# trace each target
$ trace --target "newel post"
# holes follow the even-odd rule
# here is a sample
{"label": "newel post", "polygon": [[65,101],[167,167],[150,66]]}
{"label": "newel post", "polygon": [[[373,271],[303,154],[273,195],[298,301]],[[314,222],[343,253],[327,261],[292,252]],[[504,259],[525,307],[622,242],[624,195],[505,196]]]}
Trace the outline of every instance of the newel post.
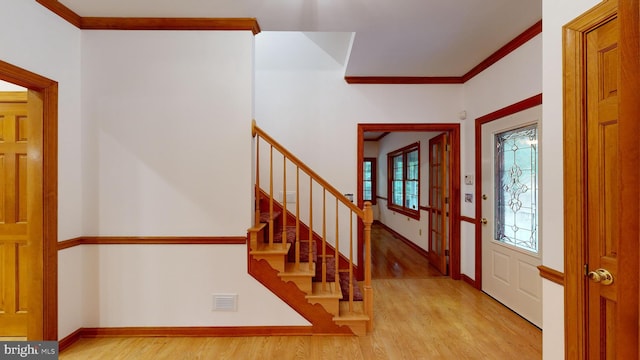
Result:
{"label": "newel post", "polygon": [[365,312],[369,319],[367,326],[367,332],[371,332],[373,329],[373,291],[371,283],[371,226],[373,222],[373,212],[371,202],[365,202],[363,211],[364,211],[363,215],[365,252],[364,265],[364,273],[365,277],[364,282],[364,300]]}

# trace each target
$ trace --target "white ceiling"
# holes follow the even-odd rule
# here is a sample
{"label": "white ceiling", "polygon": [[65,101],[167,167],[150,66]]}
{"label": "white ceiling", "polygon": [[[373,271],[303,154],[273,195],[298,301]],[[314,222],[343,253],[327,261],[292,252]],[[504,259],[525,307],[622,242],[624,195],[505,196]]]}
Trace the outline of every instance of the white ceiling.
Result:
{"label": "white ceiling", "polygon": [[355,32],[356,34],[346,69],[346,76],[462,76],[494,52],[541,19],[542,15],[542,0],[189,0],[58,0],[78,14],[87,17],[205,17],[217,18],[232,17],[256,17],[262,31],[296,31]]}

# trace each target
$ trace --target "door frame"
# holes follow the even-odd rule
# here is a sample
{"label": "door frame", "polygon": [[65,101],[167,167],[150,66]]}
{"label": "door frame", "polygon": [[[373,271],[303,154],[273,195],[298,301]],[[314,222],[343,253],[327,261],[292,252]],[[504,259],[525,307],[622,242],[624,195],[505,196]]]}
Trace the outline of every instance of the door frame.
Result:
{"label": "door frame", "polygon": [[[460,199],[460,123],[435,123],[431,124],[417,123],[413,124],[393,123],[382,123],[378,124],[357,124],[357,200],[357,205],[361,208],[365,205],[361,195],[363,190],[364,133],[369,131],[376,132],[449,132],[451,151],[450,158],[450,174],[451,178],[450,201],[451,226],[449,250],[450,262],[449,266],[451,279],[461,280],[460,265],[460,214],[461,208]],[[362,227],[358,225],[358,249],[357,253],[358,265],[356,273],[358,280],[364,276],[363,272],[364,264]]]}
{"label": "door frame", "polygon": [[42,113],[42,153],[36,166],[40,167],[42,178],[42,208],[40,214],[42,218],[42,227],[35,230],[41,235],[41,246],[34,251],[30,257],[30,268],[35,270],[29,286],[29,309],[27,335],[27,340],[58,340],[58,290],[57,265],[58,257],[57,250],[58,204],[57,200],[58,188],[57,178],[58,164],[57,156],[58,150],[58,83],[52,80],[0,60],[0,79],[29,89],[29,101],[28,108],[30,112],[35,111]]}
{"label": "door frame", "polygon": [[619,147],[626,151],[619,151],[619,185],[620,197],[625,200],[618,203],[619,225],[618,229],[619,247],[618,251],[619,261],[618,273],[630,275],[618,279],[616,334],[617,355],[621,358],[639,358],[638,332],[639,296],[638,277],[630,274],[640,274],[638,250],[638,243],[640,239],[639,213],[640,192],[637,185],[640,177],[640,152],[637,145],[637,135],[640,131],[640,124],[634,120],[639,111],[640,88],[637,76],[640,70],[639,49],[638,45],[640,8],[638,0],[605,0],[563,27],[564,119],[564,171],[565,187],[564,193],[565,215],[564,231],[565,279],[565,359],[586,358],[588,347],[588,326],[586,288],[586,279],[583,268],[588,252],[585,233],[587,224],[586,205],[587,201],[585,172],[586,168],[586,132],[586,97],[585,40],[587,33],[617,15],[620,27],[619,54],[621,72],[618,97]]}
{"label": "door frame", "polygon": [[482,188],[482,149],[481,145],[482,141],[482,125],[528,109],[542,104],[542,94],[538,94],[531,97],[475,119],[475,171],[476,175],[475,192],[477,200],[475,204],[475,211],[476,215],[475,224],[475,279],[472,284],[477,290],[482,290],[482,225],[479,219],[482,218],[482,204],[481,200]]}

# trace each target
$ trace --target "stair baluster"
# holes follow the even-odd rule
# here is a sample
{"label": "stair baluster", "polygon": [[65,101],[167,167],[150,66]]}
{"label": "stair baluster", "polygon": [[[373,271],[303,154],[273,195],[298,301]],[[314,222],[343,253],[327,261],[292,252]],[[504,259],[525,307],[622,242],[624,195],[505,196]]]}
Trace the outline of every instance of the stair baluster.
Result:
{"label": "stair baluster", "polygon": [[[264,255],[271,249],[281,249],[282,254],[290,253],[291,257],[284,255],[285,261],[288,257],[289,264],[275,265],[269,260],[271,267],[279,272],[282,281],[295,283],[300,290],[306,287],[299,280],[302,273],[319,275],[318,291],[323,294],[332,296],[337,300],[341,296],[341,274],[346,276],[343,289],[347,295],[341,300],[348,303],[348,309],[324,303],[320,304],[330,313],[334,315],[333,322],[339,326],[348,325],[354,333],[362,334],[373,329],[373,291],[371,283],[371,264],[370,243],[372,216],[371,203],[365,203],[363,209],[359,208],[311,169],[259,128],[254,121],[251,134],[256,138],[255,225],[250,231],[259,231],[266,226],[261,222],[266,222],[268,227],[268,241],[264,240],[261,246],[255,239],[259,239],[261,235],[251,234],[250,247],[256,247],[250,254],[258,259],[276,259],[271,255]],[[355,305],[354,294],[356,289],[354,261],[354,215],[356,220],[361,219],[364,226],[364,263],[359,265],[364,269],[363,308],[358,309]],[[303,266],[303,248],[301,214],[300,209],[301,173],[309,178],[309,195],[301,202],[308,202],[309,208],[309,237],[303,241],[307,244],[308,255],[306,260],[308,264]],[[295,240],[293,240],[293,226],[288,226],[290,222],[288,216],[295,216],[289,213],[287,192],[288,188],[288,164],[296,165],[296,175]],[[318,220],[314,213],[314,186],[319,186],[322,191],[322,210],[321,237],[314,233],[314,223]],[[349,249],[348,260],[340,254],[340,239],[341,225],[346,228],[346,223],[340,220],[341,216],[349,216]],[[260,150],[261,146],[269,146],[268,162],[269,180],[268,194],[261,189],[261,169],[268,169],[260,160]],[[329,214],[333,209],[327,207],[327,196],[334,196],[335,203],[335,238],[331,240],[326,228],[332,222]],[[274,187],[277,181],[282,181],[283,197],[276,213]],[[283,172],[274,173],[274,149],[283,156]],[[315,273],[313,265],[316,249],[322,262],[319,271]],[[315,290],[302,290],[310,294],[307,298],[311,304],[317,303]],[[334,266],[334,277],[331,282],[328,275],[328,266]],[[347,207],[347,213],[341,212],[341,207]],[[268,207],[268,214],[262,212],[264,207]],[[274,182],[274,176],[283,177]],[[333,253],[327,250],[334,245]],[[314,238],[318,239],[319,243],[314,243]],[[276,218],[282,215],[282,221]],[[289,271],[297,273],[288,275]],[[342,260],[343,268],[339,268]]]}

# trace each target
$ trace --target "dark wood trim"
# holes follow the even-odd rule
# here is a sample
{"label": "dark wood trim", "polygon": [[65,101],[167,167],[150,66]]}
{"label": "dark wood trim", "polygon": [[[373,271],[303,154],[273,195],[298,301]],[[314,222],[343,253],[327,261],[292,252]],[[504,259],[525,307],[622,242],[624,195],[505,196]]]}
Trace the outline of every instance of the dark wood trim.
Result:
{"label": "dark wood trim", "polygon": [[[451,198],[450,221],[451,231],[449,272],[452,279],[460,280],[460,272],[460,155],[460,129],[461,125],[456,123],[414,123],[410,124],[402,123],[382,123],[380,124],[358,124],[357,141],[357,158],[356,175],[357,179],[358,193],[362,193],[362,163],[364,156],[364,132],[370,131],[409,132],[429,132],[434,131],[445,132],[449,132],[451,149],[450,167],[452,184],[451,189]],[[358,228],[358,249],[363,249],[363,244],[362,227]],[[358,251],[358,263],[364,263],[362,251]],[[358,207],[362,207],[363,203],[361,199],[358,199]]]}
{"label": "dark wood trim", "polygon": [[239,337],[262,336],[304,336],[313,335],[312,326],[247,326],[243,327],[120,327],[98,328],[80,328],[64,338],[59,343],[59,351],[61,352],[68,348],[82,338],[125,337]]}
{"label": "dark wood trim", "polygon": [[404,243],[419,254],[424,257],[428,260],[428,254],[429,254],[427,250],[423,249],[407,238],[397,232],[385,224],[382,223],[378,221],[374,222],[379,225],[389,232],[396,238]]}
{"label": "dark wood trim", "polygon": [[43,129],[42,142],[42,234],[41,261],[37,260],[33,276],[34,289],[43,289],[33,292],[42,297],[42,307],[38,309],[31,309],[34,316],[29,318],[29,340],[57,340],[58,323],[57,284],[57,259],[58,209],[57,198],[58,184],[57,180],[58,160],[57,156],[58,152],[58,85],[55,81],[0,60],[0,79],[26,88],[35,92],[42,102],[42,125]]}
{"label": "dark wood trim", "polygon": [[53,82],[41,91],[43,98],[43,191],[43,268],[43,321],[42,336],[44,340],[58,340],[58,254],[57,250],[58,230],[58,82]]}
{"label": "dark wood trim", "polygon": [[76,342],[82,338],[83,328],[79,328],[59,341],[58,348],[59,352],[61,352],[68,348]]}
{"label": "dark wood trim", "polygon": [[526,99],[505,107],[483,116],[476,119],[476,125],[480,124],[481,125],[516,113],[536,106],[542,104],[542,94],[538,94]]}
{"label": "dark wood trim", "polygon": [[124,18],[102,17],[82,17],[80,28],[84,30],[198,30],[221,31],[250,31],[255,35],[261,31],[256,18]]}
{"label": "dark wood trim", "polygon": [[380,196],[377,196],[377,198],[385,201],[388,201],[388,198]]}
{"label": "dark wood trim", "polygon": [[[481,198],[482,188],[482,147],[481,126],[487,123],[519,112],[542,104],[542,94],[538,94],[480,117],[475,120],[475,163],[476,183],[475,188],[476,198]],[[474,219],[475,229],[475,281],[477,289],[482,289],[482,224],[478,221]],[[482,217],[482,205],[481,201],[476,201],[475,208],[476,218]]]}
{"label": "dark wood trim", "polygon": [[560,285],[564,286],[564,273],[548,267],[543,265],[541,265],[537,267],[539,271],[540,277],[541,277],[548,280]]}
{"label": "dark wood trim", "polygon": [[250,31],[255,35],[262,32],[256,18],[142,18],[120,17],[82,17],[57,0],[35,0],[40,4],[78,28],[84,30],[212,30],[231,31],[235,30],[246,31]]}
{"label": "dark wood trim", "polygon": [[636,118],[640,112],[640,49],[640,1],[618,1],[618,14],[620,29],[620,61],[621,73],[619,87],[619,107],[618,111],[619,121],[619,165],[621,183],[619,197],[626,200],[619,202],[618,228],[620,260],[618,266],[619,273],[629,274],[619,279],[618,285],[616,335],[617,357],[622,358],[640,358],[640,283],[640,251],[639,247],[640,231],[640,190],[638,186],[640,175],[640,150],[637,143],[640,125]]}
{"label": "dark wood trim", "polygon": [[467,275],[465,274],[461,274],[461,279],[466,283],[475,288],[477,288],[476,281],[472,279]]}
{"label": "dark wood trim", "polygon": [[72,239],[61,241],[57,243],[57,249],[58,251],[70,248],[84,244],[83,239],[82,237],[78,237]]}
{"label": "dark wood trim", "polygon": [[431,207],[429,206],[424,206],[420,205],[419,208],[419,210],[426,211],[431,211]]}
{"label": "dark wood trim", "polygon": [[469,217],[465,216],[461,216],[460,219],[462,221],[474,224],[476,224],[477,220],[474,218]]}
{"label": "dark wood trim", "polygon": [[76,13],[61,3],[57,0],[35,0],[40,4],[48,9],[68,22],[78,28],[81,28],[81,22],[82,18]]}
{"label": "dark wood trim", "polygon": [[225,326],[221,327],[122,327],[100,328],[82,328],[81,337],[89,337],[93,338],[100,337],[223,337],[268,336],[289,336],[312,335],[311,326],[254,326],[236,327]]}
{"label": "dark wood trim", "polygon": [[529,41],[542,32],[542,20],[540,20],[533,25],[501,48],[499,49],[468,72],[462,76],[463,83],[465,83],[480,73],[493,65],[503,58]]}
{"label": "dark wood trim", "polygon": [[86,236],[63,241],[58,243],[58,250],[61,250],[80,245],[243,245],[247,243],[247,238],[240,236],[216,237],[198,237],[194,236],[186,237],[169,236],[165,237],[155,236],[157,237],[129,236]]}
{"label": "dark wood trim", "polygon": [[463,84],[464,82],[462,77],[416,77],[394,76],[345,76],[345,81],[349,84]]}
{"label": "dark wood trim", "polygon": [[349,84],[464,84],[483,71],[490,67],[515,50],[529,41],[542,32],[542,20],[540,20],[510,41],[462,76],[440,77],[414,77],[392,76],[345,76],[345,81]]}

